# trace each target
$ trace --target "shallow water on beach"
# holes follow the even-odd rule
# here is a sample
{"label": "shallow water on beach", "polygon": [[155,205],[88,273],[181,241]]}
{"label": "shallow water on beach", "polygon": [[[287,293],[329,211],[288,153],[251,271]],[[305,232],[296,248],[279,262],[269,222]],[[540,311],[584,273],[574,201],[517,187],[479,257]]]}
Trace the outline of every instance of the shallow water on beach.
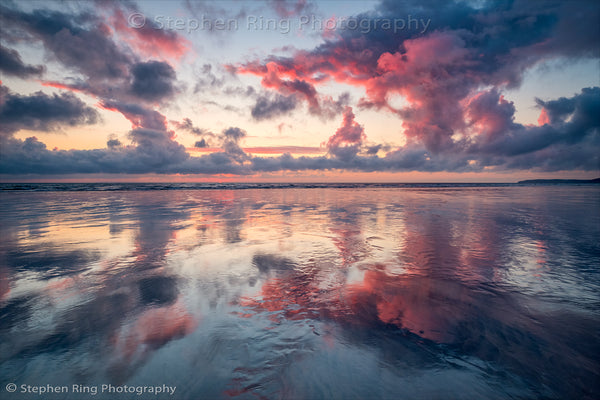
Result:
{"label": "shallow water on beach", "polygon": [[[45,398],[56,399],[224,399],[404,399],[600,398],[600,190],[595,186],[544,186],[361,188],[290,188],[286,189],[0,192],[0,398],[7,399]],[[166,385],[177,388],[173,395],[96,393],[74,393],[73,386],[100,388],[104,385],[141,387]],[[67,386],[67,393],[32,396],[20,392],[23,385]],[[19,385],[15,394],[4,391],[7,383]]]}

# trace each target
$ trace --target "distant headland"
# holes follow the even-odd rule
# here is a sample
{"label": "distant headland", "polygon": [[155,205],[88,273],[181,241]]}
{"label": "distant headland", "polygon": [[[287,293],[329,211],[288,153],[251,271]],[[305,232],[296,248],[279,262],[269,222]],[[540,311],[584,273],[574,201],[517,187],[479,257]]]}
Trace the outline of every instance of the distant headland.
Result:
{"label": "distant headland", "polygon": [[590,180],[568,179],[536,179],[519,181],[518,184],[582,184],[586,184],[591,183],[596,184],[600,184],[600,178]]}

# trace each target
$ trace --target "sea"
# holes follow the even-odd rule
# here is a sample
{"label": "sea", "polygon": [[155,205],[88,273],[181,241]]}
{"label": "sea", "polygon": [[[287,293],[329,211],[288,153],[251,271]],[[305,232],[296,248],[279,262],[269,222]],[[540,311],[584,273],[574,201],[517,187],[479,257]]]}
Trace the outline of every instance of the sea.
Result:
{"label": "sea", "polygon": [[173,183],[30,184],[0,183],[0,398],[5,399],[443,399],[600,399],[600,184],[223,184]]}

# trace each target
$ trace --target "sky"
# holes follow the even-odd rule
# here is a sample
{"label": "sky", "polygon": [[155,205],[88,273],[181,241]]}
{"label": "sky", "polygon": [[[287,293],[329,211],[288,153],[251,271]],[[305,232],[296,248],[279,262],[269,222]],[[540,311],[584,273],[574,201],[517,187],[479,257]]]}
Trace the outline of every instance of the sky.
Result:
{"label": "sky", "polygon": [[242,182],[503,182],[540,178],[597,178],[600,174],[600,5],[595,1],[389,1],[320,1],[298,0],[228,1],[3,1],[0,5],[0,181],[81,182],[129,181]]}

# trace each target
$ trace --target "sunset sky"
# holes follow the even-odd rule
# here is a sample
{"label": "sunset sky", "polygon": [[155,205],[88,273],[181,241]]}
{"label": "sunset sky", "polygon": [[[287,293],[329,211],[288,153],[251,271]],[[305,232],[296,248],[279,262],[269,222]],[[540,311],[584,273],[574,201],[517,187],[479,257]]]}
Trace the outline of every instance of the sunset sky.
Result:
{"label": "sunset sky", "polygon": [[600,174],[600,4],[595,1],[306,1],[190,1],[91,2],[3,1],[0,7],[0,181],[117,181],[434,182],[507,182],[535,178],[597,178]]}

